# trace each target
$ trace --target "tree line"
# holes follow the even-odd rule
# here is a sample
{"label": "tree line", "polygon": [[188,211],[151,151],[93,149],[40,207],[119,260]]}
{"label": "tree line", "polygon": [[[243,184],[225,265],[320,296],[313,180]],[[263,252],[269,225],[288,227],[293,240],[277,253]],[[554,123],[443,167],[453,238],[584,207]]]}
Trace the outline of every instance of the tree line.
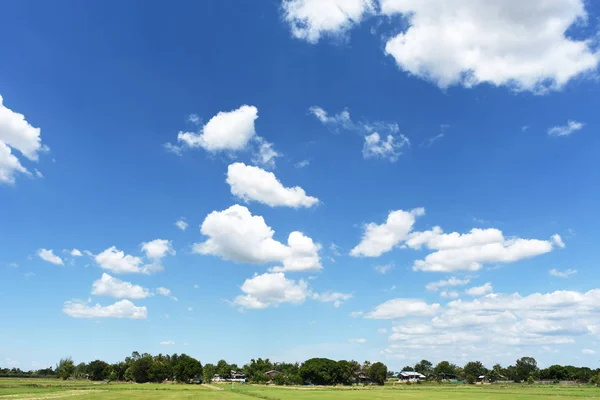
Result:
{"label": "tree line", "polygon": [[[313,358],[301,363],[272,362],[268,359],[253,359],[242,367],[221,360],[215,364],[202,365],[200,361],[185,354],[162,355],[134,352],[121,362],[110,364],[100,360],[75,364],[71,358],[62,358],[56,366],[32,371],[23,371],[17,368],[0,368],[0,377],[53,377],[61,379],[87,379],[95,381],[128,381],[140,383],[169,381],[210,383],[216,375],[224,379],[230,379],[233,373],[243,373],[247,381],[253,383],[265,383],[271,381],[278,385],[299,385],[304,384],[327,385],[350,385],[356,383],[373,383],[382,385],[387,379],[396,377],[398,372],[389,371],[386,365],[380,362],[373,363],[342,360],[336,361],[325,358]],[[507,367],[496,364],[489,370],[480,361],[471,361],[461,367],[447,361],[441,361],[436,365],[426,360],[422,360],[413,366],[405,366],[402,370],[419,372],[431,381],[463,380],[468,383],[475,383],[482,375],[487,382],[501,381],[532,382],[541,380],[554,382],[565,381],[600,384],[600,369],[585,367],[554,365],[544,369],[538,368],[536,360],[532,357],[523,357]],[[276,371],[273,377],[266,375],[271,371]]]}
{"label": "tree line", "polygon": [[[110,364],[100,360],[77,364],[69,357],[61,359],[55,368],[51,367],[34,371],[22,371],[18,368],[0,369],[0,377],[52,377],[60,379],[87,379],[95,381],[129,381],[139,383],[173,381],[188,383],[199,382],[210,383],[216,375],[224,379],[230,379],[233,373],[243,373],[249,383],[266,383],[270,381],[279,385],[299,385],[309,383],[319,385],[349,385],[355,383],[359,375],[374,383],[383,385],[388,375],[387,366],[380,362],[373,363],[367,362],[361,364],[355,361],[336,361],[324,358],[314,358],[301,363],[288,363],[272,362],[268,359],[253,359],[248,363],[240,367],[222,360],[215,364],[202,365],[200,361],[186,354],[160,355],[153,356],[147,353],[133,352],[131,356],[127,357],[121,362]],[[277,371],[272,378],[266,375],[270,371]]]}
{"label": "tree line", "polygon": [[425,375],[427,379],[440,381],[450,379],[464,380],[468,383],[475,383],[480,376],[484,376],[485,381],[491,382],[500,381],[526,382],[545,381],[576,381],[582,383],[589,383],[600,384],[600,369],[592,369],[588,367],[582,367],[554,365],[544,369],[538,368],[536,359],[532,357],[522,357],[513,364],[503,368],[500,364],[496,364],[490,369],[486,368],[480,361],[471,361],[460,367],[447,361],[443,361],[434,366],[430,361],[423,360],[413,366],[405,366],[403,371],[414,371]]}

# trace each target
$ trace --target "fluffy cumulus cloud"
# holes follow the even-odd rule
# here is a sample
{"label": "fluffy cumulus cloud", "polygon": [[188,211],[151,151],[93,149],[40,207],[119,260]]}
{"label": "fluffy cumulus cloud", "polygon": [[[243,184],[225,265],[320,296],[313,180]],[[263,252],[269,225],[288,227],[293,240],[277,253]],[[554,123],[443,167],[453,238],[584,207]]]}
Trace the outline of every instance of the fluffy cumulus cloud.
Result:
{"label": "fluffy cumulus cloud", "polygon": [[156,293],[159,295],[163,296],[168,297],[175,301],[178,301],[178,298],[172,295],[172,293],[170,289],[164,287],[160,287],[156,289]]}
{"label": "fluffy cumulus cloud", "polygon": [[516,89],[538,92],[561,88],[570,80],[579,75],[596,69],[600,58],[599,53],[592,49],[591,40],[581,40],[566,36],[567,30],[575,24],[585,21],[587,17],[584,0],[532,0],[524,2],[512,0],[498,2],[473,0],[381,0],[381,13],[387,15],[403,15],[409,28],[388,40],[384,51],[393,57],[401,69],[419,77],[432,81],[443,88],[453,85],[462,85],[469,87],[482,83],[489,83],[493,85],[508,85]]}
{"label": "fluffy cumulus cloud", "polygon": [[334,129],[338,129],[340,128],[348,130],[356,129],[356,124],[352,120],[349,112],[345,110],[337,114],[331,115],[325,110],[318,106],[313,106],[309,108],[309,113],[313,115],[322,123]]}
{"label": "fluffy cumulus cloud", "polygon": [[294,187],[284,187],[272,172],[266,171],[258,167],[246,165],[243,163],[238,162],[229,165],[226,182],[230,185],[232,194],[245,201],[256,201],[273,207],[282,206],[297,208],[302,207],[311,207],[318,204],[319,200],[316,197],[308,196],[302,188],[298,186]]}
{"label": "fluffy cumulus cloud", "polygon": [[11,184],[15,183],[15,175],[20,174],[32,175],[21,163],[12,151],[15,150],[30,161],[37,161],[39,157],[39,153],[48,150],[41,142],[41,132],[40,128],[35,128],[26,120],[24,115],[16,112],[8,108],[4,105],[2,96],[0,96],[0,184],[4,183]]}
{"label": "fluffy cumulus cloud", "polygon": [[403,318],[412,315],[425,316],[430,315],[428,316],[435,315],[438,311],[441,305],[437,304],[429,304],[421,300],[415,299],[408,299],[398,298],[396,299],[390,300],[378,306],[372,311],[366,314],[366,318],[375,319],[394,319]]}
{"label": "fluffy cumulus cloud", "polygon": [[209,238],[206,241],[194,244],[193,251],[197,253],[215,255],[227,260],[243,263],[259,264],[272,263],[282,263],[284,267],[276,267],[274,271],[303,271],[318,270],[322,268],[319,255],[320,245],[315,243],[312,239],[297,231],[290,233],[287,245],[273,239],[274,231],[269,227],[261,216],[253,216],[245,206],[235,205],[223,211],[213,211],[205,219],[201,226],[201,233]]}
{"label": "fluffy cumulus cloud", "polygon": [[475,297],[477,297],[489,294],[493,292],[493,288],[492,284],[488,282],[488,283],[485,284],[481,286],[473,287],[470,288],[465,291],[466,294]]}
{"label": "fluffy cumulus cloud", "polygon": [[160,263],[162,258],[168,255],[175,255],[176,253],[172,246],[171,241],[162,239],[156,239],[149,242],[145,242],[141,244],[141,250],[145,253],[146,257],[156,263]]}
{"label": "fluffy cumulus cloud", "polygon": [[57,265],[64,265],[63,261],[59,256],[55,255],[52,249],[47,249],[43,248],[38,250],[37,255],[43,260],[50,263]]}
{"label": "fluffy cumulus cloud", "polygon": [[545,240],[514,238],[504,238],[502,232],[496,229],[474,229],[465,234],[456,233],[444,234],[440,228],[436,227],[433,231],[414,232],[406,243],[408,247],[417,249],[423,246],[435,251],[429,254],[422,260],[416,260],[412,268],[416,271],[442,272],[469,271],[478,271],[484,264],[495,263],[510,263],[547,253],[553,250],[553,241]]}
{"label": "fluffy cumulus cloud", "polygon": [[401,154],[401,149],[405,146],[410,144],[410,140],[403,135],[394,136],[390,134],[384,140],[377,131],[364,137],[365,140],[362,153],[364,158],[375,158],[384,159],[392,162],[396,162]]}
{"label": "fluffy cumulus cloud", "polygon": [[578,338],[587,336],[593,339],[600,331],[600,290],[595,289],[587,292],[563,291],[542,294],[536,293],[525,296],[518,294],[491,294],[469,301],[457,300],[435,310],[435,315],[431,315],[415,313],[405,316],[403,320],[396,321],[389,338],[392,343],[383,353],[391,357],[399,355],[424,357],[435,353],[442,357],[458,358],[464,352],[466,357],[477,355],[483,357],[483,362],[498,362],[497,355],[512,350],[517,346],[553,346],[570,345],[576,342]]}
{"label": "fluffy cumulus cloud", "polygon": [[283,272],[275,272],[256,275],[252,278],[248,279],[242,284],[241,289],[244,294],[239,296],[234,299],[233,304],[246,309],[263,309],[274,306],[277,306],[283,303],[302,304],[310,294],[308,285],[305,281],[301,280],[297,282],[286,278]]}
{"label": "fluffy cumulus cloud", "polygon": [[258,109],[253,106],[244,105],[239,108],[228,112],[220,112],[209,120],[207,124],[203,126],[201,133],[187,132],[180,132],[177,137],[178,141],[187,147],[192,148],[203,148],[210,152],[243,150],[255,134],[255,121],[258,117]]}
{"label": "fluffy cumulus cloud", "polygon": [[375,2],[371,0],[283,0],[282,5],[284,19],[290,25],[293,36],[311,43],[316,43],[323,35],[338,36],[343,34],[354,25],[359,23],[367,15],[375,11]]}
{"label": "fluffy cumulus cloud", "polygon": [[94,256],[96,263],[102,268],[117,274],[134,273],[139,273],[143,272],[143,260],[139,257],[127,255],[122,251],[118,250],[115,246],[113,246]]}
{"label": "fluffy cumulus cloud", "polygon": [[365,232],[361,241],[351,252],[352,256],[378,257],[398,246],[418,250],[426,248],[433,251],[421,260],[416,260],[413,265],[413,270],[418,271],[440,272],[475,271],[481,269],[483,264],[499,263],[510,263],[544,254],[553,250],[554,246],[563,247],[564,245],[559,235],[553,235],[550,240],[525,239],[516,237],[506,238],[500,230],[494,229],[480,229],[476,228],[465,234],[454,232],[446,234],[439,225],[428,231],[413,231],[416,217],[424,215],[425,211],[422,207],[409,211],[397,210],[390,213],[386,222],[382,224],[370,223],[365,225]]}
{"label": "fluffy cumulus cloud", "polygon": [[70,255],[73,257],[81,257],[82,255],[81,251],[77,249],[76,250],[75,248],[70,251]]}
{"label": "fluffy cumulus cloud", "polygon": [[99,305],[101,304],[92,305],[88,302],[77,300],[74,300],[65,302],[62,311],[69,316],[76,318],[93,318],[146,319],[147,317],[147,309],[145,306],[139,307],[130,301],[128,300],[121,300],[111,305],[105,306]]}
{"label": "fluffy cumulus cloud", "polygon": [[151,296],[151,292],[147,289],[141,286],[132,284],[132,283],[122,281],[107,274],[103,273],[101,278],[93,283],[92,295],[107,296],[118,298],[137,299],[143,299]]}
{"label": "fluffy cumulus cloud", "polygon": [[416,220],[416,217],[424,215],[425,211],[422,207],[408,211],[399,210],[390,212],[385,223],[381,224],[369,223],[364,226],[364,233],[361,242],[351,250],[350,254],[355,257],[363,256],[364,257],[377,257],[391,250],[397,245],[408,238],[409,234],[412,230]]}
{"label": "fluffy cumulus cloud", "polygon": [[584,127],[583,123],[571,120],[569,120],[566,125],[555,126],[548,129],[548,136],[568,136],[575,132],[580,130]]}

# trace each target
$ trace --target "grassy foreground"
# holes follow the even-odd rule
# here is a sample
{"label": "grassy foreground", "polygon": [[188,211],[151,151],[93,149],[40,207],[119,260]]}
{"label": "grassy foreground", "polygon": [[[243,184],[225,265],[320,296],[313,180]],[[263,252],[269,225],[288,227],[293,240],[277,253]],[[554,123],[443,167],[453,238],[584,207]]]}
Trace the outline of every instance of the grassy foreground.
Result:
{"label": "grassy foreground", "polygon": [[384,400],[391,399],[426,400],[467,400],[471,399],[486,400],[533,400],[556,399],[567,400],[600,398],[600,389],[588,386],[567,387],[563,386],[540,387],[521,385],[468,386],[464,385],[450,386],[429,386],[425,385],[373,387],[369,388],[289,388],[246,385],[237,385],[232,389],[230,385],[215,385],[211,387],[199,385],[178,385],[105,383],[28,379],[0,379],[0,400],[88,399],[92,400],[159,399],[204,399],[208,400],[261,398],[269,400],[354,399]]}

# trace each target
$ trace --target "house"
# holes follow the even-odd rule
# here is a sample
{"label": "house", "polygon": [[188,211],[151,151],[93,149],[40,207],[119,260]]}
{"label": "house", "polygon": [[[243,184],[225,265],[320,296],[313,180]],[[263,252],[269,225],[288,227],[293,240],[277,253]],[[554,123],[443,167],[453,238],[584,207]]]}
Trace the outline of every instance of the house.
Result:
{"label": "house", "polygon": [[372,379],[365,373],[363,372],[356,372],[354,375],[354,383],[359,384],[369,384],[373,383]]}
{"label": "house", "polygon": [[245,374],[242,373],[238,371],[231,371],[230,374],[231,378],[227,380],[233,382],[238,382],[245,383],[246,378]]}
{"label": "house", "polygon": [[411,371],[403,371],[398,374],[398,377],[399,381],[407,381],[411,382],[422,381],[426,379],[424,375],[417,372]]}
{"label": "house", "polygon": [[277,375],[282,373],[276,370],[271,370],[266,372],[265,373],[265,374],[271,382],[273,379],[273,378]]}

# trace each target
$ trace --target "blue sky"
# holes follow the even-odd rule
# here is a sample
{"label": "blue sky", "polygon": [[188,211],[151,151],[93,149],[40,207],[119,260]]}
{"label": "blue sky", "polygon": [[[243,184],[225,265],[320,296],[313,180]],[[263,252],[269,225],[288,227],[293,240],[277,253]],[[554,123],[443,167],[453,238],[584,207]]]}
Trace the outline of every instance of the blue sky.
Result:
{"label": "blue sky", "polygon": [[597,132],[599,7],[591,2],[569,0],[493,3],[358,0],[241,2],[230,0],[170,4],[154,1],[117,3],[64,1],[57,5],[27,0],[5,5],[0,70],[0,305],[0,365],[27,369],[49,366],[68,354],[78,362],[99,358],[115,362],[133,351],[188,353],[207,363],[223,358],[241,364],[256,356],[296,362],[313,356],[382,361],[395,370],[421,359],[510,363],[519,356],[532,355],[543,365],[554,363],[597,365],[595,350],[600,333],[600,284],[597,272],[597,230],[600,169],[595,168],[600,142]]}

